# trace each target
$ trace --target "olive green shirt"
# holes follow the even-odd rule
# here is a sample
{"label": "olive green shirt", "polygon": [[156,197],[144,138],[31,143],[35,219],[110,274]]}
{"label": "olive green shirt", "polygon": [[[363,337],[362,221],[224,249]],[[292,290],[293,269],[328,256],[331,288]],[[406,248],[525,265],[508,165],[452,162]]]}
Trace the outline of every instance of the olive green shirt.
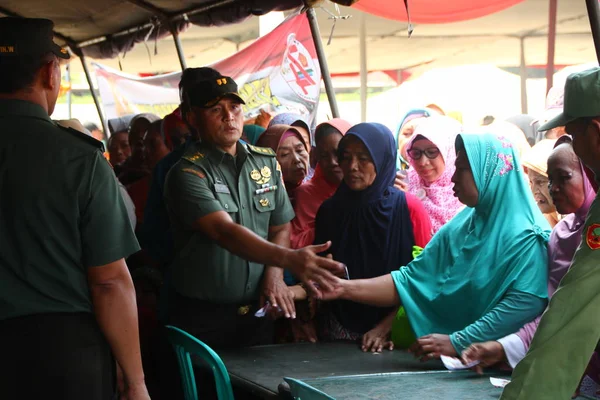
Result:
{"label": "olive green shirt", "polygon": [[93,312],[87,277],[87,268],[101,266],[123,258],[139,250],[112,168],[102,154],[103,146],[100,142],[77,131],[57,126],[41,106],[26,101],[12,100],[0,100],[0,235],[0,320],[33,314],[52,313]]}
{"label": "olive green shirt", "polygon": [[208,144],[198,143],[190,147],[179,162],[169,171],[165,186],[165,199],[174,235],[176,255],[172,267],[172,280],[174,289],[182,295],[216,303],[238,304],[258,299],[264,265],[244,260],[221,247],[207,236],[193,227],[195,221],[209,214],[220,211],[226,211],[235,222],[251,230],[264,239],[268,239],[269,227],[286,224],[293,219],[294,213],[282,182],[282,176],[273,151],[269,149],[256,147],[238,142],[235,157]]}

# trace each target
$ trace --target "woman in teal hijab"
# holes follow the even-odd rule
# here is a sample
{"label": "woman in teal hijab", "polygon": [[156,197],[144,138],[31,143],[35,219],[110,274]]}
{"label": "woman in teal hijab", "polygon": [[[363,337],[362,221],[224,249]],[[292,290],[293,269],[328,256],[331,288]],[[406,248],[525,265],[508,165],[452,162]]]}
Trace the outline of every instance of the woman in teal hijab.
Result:
{"label": "woman in teal hijab", "polygon": [[410,350],[423,360],[437,358],[441,355],[457,356],[473,342],[500,338],[535,318],[547,304],[547,243],[550,227],[539,210],[525,181],[520,163],[510,141],[502,136],[460,134],[456,141],[457,160],[455,173],[452,180],[456,197],[467,207],[441,228],[421,254],[409,264],[385,276],[366,280],[339,280],[335,290],[324,294],[325,299],[340,298],[377,306],[402,305],[417,339]]}

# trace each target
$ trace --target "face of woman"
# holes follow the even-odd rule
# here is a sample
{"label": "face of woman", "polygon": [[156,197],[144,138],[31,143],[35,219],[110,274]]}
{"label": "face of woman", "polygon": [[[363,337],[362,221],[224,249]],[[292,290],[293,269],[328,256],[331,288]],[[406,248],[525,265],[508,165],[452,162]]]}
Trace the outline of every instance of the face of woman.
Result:
{"label": "face of woman", "polygon": [[412,120],[407,123],[402,127],[398,136],[398,152],[405,158],[407,157],[405,144],[409,141],[413,134],[417,124],[425,117],[420,117]]}
{"label": "face of woman", "polygon": [[528,175],[530,183],[530,187],[540,211],[545,214],[551,213],[556,210],[549,192],[548,187],[549,182],[548,178],[530,169],[528,171]]}
{"label": "face of woman", "polygon": [[457,154],[456,165],[456,170],[452,177],[452,181],[454,184],[454,196],[462,203],[469,207],[475,207],[478,202],[478,191],[470,165],[465,150],[460,150]]}
{"label": "face of woman", "polygon": [[334,184],[339,185],[344,177],[343,172],[338,162],[337,152],[339,144],[342,138],[341,133],[330,133],[323,138],[317,143],[318,161],[327,181]]}
{"label": "face of woman", "polygon": [[445,169],[445,162],[437,146],[428,139],[422,138],[414,141],[411,148],[407,152],[412,166],[421,178],[428,183],[433,183],[442,175]]}
{"label": "face of woman", "polygon": [[286,138],[279,146],[277,150],[277,159],[281,167],[284,181],[293,185],[297,185],[303,181],[307,175],[309,162],[309,155],[302,141],[295,135]]}
{"label": "face of woman", "polygon": [[299,131],[304,141],[307,145],[308,150],[306,150],[309,154],[310,156],[311,144],[311,137],[309,131],[308,131],[302,126],[295,126],[294,124],[294,128]]}
{"label": "face of woman", "polygon": [[571,146],[566,143],[557,147],[548,159],[548,164],[549,192],[557,211],[564,215],[576,212],[577,210],[581,208],[585,200],[585,191],[584,180],[578,159]]}
{"label": "face of woman", "polygon": [[350,189],[356,191],[361,191],[366,189],[372,185],[377,175],[375,165],[368,150],[362,141],[350,135],[345,141],[342,156],[340,163],[343,173],[343,179]]}

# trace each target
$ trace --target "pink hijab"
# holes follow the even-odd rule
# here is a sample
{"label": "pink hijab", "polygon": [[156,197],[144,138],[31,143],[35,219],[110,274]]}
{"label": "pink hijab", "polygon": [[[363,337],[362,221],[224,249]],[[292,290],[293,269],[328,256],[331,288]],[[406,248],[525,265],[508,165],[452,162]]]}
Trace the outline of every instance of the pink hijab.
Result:
{"label": "pink hijab", "polygon": [[[291,229],[291,248],[296,249],[304,247],[313,244],[315,236],[315,223],[316,215],[322,203],[333,195],[337,189],[338,185],[328,182],[318,163],[313,178],[296,189],[295,196],[296,196],[295,209],[296,217],[292,220]],[[319,141],[319,128],[324,125],[329,125],[337,129],[343,136],[351,127],[350,123],[340,118],[337,118],[324,122],[318,126],[315,131],[315,140]]]}
{"label": "pink hijab", "polygon": [[[463,206],[454,195],[451,179],[455,169],[456,154],[454,145],[456,137],[462,130],[461,124],[452,118],[444,116],[431,116],[418,124],[411,139],[407,145],[407,149],[411,148],[414,141],[420,136],[429,140],[437,146],[445,164],[445,170],[435,182],[427,183],[420,177],[413,167],[408,171],[409,185],[409,191],[421,200],[431,220],[434,234],[446,223],[456,215]],[[413,160],[409,158],[411,165]]]}

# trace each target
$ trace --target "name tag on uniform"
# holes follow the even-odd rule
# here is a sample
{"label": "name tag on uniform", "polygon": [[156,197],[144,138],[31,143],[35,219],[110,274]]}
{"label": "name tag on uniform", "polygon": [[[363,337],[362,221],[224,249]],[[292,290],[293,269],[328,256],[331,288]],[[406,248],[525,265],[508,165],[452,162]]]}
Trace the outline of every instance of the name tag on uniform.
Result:
{"label": "name tag on uniform", "polygon": [[214,188],[215,186],[215,191],[218,193],[230,194],[230,191],[227,185],[220,183],[215,183]]}

